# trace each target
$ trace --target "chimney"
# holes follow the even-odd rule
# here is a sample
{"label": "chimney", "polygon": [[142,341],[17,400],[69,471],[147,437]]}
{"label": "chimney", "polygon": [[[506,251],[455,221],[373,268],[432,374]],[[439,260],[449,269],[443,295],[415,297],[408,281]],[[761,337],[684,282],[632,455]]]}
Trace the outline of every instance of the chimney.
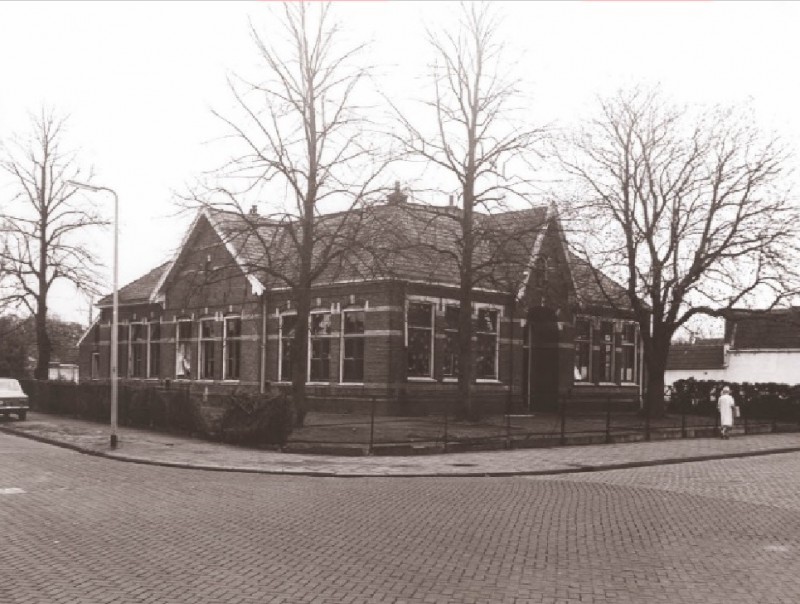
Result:
{"label": "chimney", "polygon": [[454,204],[454,198],[453,194],[450,194],[448,204],[451,208]]}
{"label": "chimney", "polygon": [[257,206],[256,204],[253,204],[250,209],[249,214],[251,216],[257,216],[259,215],[258,211]]}
{"label": "chimney", "polygon": [[398,205],[403,204],[408,200],[408,195],[401,192],[400,187],[400,182],[395,180],[395,187],[393,192],[387,196],[387,200],[390,205]]}

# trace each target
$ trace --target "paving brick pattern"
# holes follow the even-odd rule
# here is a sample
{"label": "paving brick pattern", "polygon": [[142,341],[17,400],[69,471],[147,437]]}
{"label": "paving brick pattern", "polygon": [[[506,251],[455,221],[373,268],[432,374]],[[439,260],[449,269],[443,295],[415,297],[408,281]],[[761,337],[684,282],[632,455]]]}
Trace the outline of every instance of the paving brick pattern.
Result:
{"label": "paving brick pattern", "polygon": [[385,603],[499,602],[504,603],[799,603],[800,453],[556,477],[466,478],[318,478],[211,472],[130,464],[81,454],[0,433],[0,603],[30,603]]}

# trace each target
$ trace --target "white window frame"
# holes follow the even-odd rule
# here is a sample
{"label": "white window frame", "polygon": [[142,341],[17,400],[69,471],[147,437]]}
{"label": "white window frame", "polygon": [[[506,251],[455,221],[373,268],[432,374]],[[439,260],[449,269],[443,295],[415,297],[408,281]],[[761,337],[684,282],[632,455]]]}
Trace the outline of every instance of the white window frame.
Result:
{"label": "white window frame", "polygon": [[[629,385],[637,385],[639,369],[639,351],[640,347],[639,340],[639,326],[637,322],[633,321],[622,321],[622,330],[620,334],[620,347],[623,353],[622,357],[624,362],[624,351],[633,347],[633,367],[632,372],[633,376],[633,380],[629,381],[624,379],[620,374],[620,384]],[[633,326],[633,340],[632,345],[627,343],[624,339],[624,329],[628,326]]]}
{"label": "white window frame", "polygon": [[[366,350],[366,319],[367,313],[365,308],[361,307],[350,307],[342,310],[340,314],[340,343],[339,366],[339,383],[349,385],[363,385],[364,381]],[[344,381],[345,340],[346,339],[361,339],[364,355],[362,358],[362,380],[359,382]],[[348,313],[362,313],[364,318],[364,331],[359,334],[352,334],[346,335],[345,328],[346,321],[344,316]]]}
{"label": "white window frame", "polygon": [[312,348],[312,334],[311,330],[313,323],[313,317],[327,314],[330,318],[331,325],[332,327],[333,315],[330,309],[313,310],[309,314],[308,326],[307,351],[306,383],[312,385],[326,385],[331,383],[330,370],[330,341],[338,337],[331,326],[331,334],[320,336],[316,338],[329,341],[328,355],[328,381],[317,380],[311,381],[311,374]]}
{"label": "white window frame", "polygon": [[128,324],[128,340],[127,379],[145,379],[147,375],[147,369],[146,365],[141,376],[134,376],[134,344],[133,331],[136,326],[141,326],[145,331],[145,339],[135,341],[141,345],[143,343],[145,347],[143,363],[147,364],[148,360],[148,331],[147,324],[143,321],[135,321]]}
{"label": "white window frame", "polygon": [[[147,334],[147,348],[146,361],[147,365],[145,374],[147,379],[156,379],[160,378],[161,358],[160,358],[162,334],[162,325],[160,319],[148,323]],[[159,337],[155,342],[159,350],[159,361],[158,370],[155,375],[152,375],[151,358],[153,341],[152,334],[153,328],[156,324],[159,328]]]}
{"label": "white window frame", "polygon": [[[223,332],[222,355],[222,380],[227,381],[236,382],[241,381],[241,365],[243,333],[242,329],[243,325],[243,321],[241,315],[228,315],[223,318]],[[239,358],[237,362],[239,373],[239,377],[231,378],[228,376],[227,355],[228,344],[231,339],[239,343]],[[238,320],[240,327],[238,337],[232,338],[228,338],[228,322],[232,320]]]}
{"label": "white window frame", "polygon": [[[496,312],[495,340],[494,359],[494,378],[477,378],[476,374],[475,383],[500,383],[499,368],[500,332],[503,313],[503,306],[489,303],[473,303],[473,317],[477,320],[479,310],[487,310]],[[478,332],[474,328],[473,335],[477,343]],[[482,333],[489,333],[487,332],[479,332]]]}
{"label": "white window frame", "polygon": [[189,380],[193,379],[192,372],[193,368],[190,363],[188,375],[178,375],[178,361],[179,363],[178,352],[183,341],[187,342],[189,350],[191,350],[192,339],[190,336],[187,341],[181,339],[180,331],[181,324],[190,324],[190,335],[192,330],[191,327],[194,322],[192,319],[178,319],[175,324],[176,325],[175,332],[175,380]]}
{"label": "white window frame", "polygon": [[609,372],[611,377],[611,381],[605,381],[598,378],[597,385],[616,385],[615,376],[616,362],[616,345],[617,321],[613,319],[609,319],[598,317],[598,320],[600,324],[598,332],[600,336],[598,343],[601,358],[603,355],[603,347],[607,345],[602,338],[603,332],[603,323],[611,323],[611,341],[609,345],[611,349],[611,353],[610,357],[611,363]]}
{"label": "white window frame", "polygon": [[577,358],[577,347],[575,344],[577,340],[577,325],[578,321],[585,321],[588,325],[588,354],[587,375],[587,379],[576,379],[574,376],[574,358],[573,361],[573,384],[578,385],[590,385],[594,384],[593,377],[593,321],[591,316],[579,315],[575,317],[575,324],[576,328],[573,340],[574,353]]}
{"label": "white window frame", "polygon": [[[406,302],[405,314],[406,340],[406,368],[408,365],[408,348],[410,340],[409,333],[409,329],[429,329],[430,333],[430,352],[428,376],[407,376],[407,381],[420,381],[427,382],[434,381],[435,353],[436,309],[440,303],[440,299],[420,296],[408,296]],[[429,328],[413,327],[409,326],[409,311],[411,303],[422,304],[430,304],[431,324]]]}
{"label": "white window frame", "polygon": [[91,380],[98,380],[100,373],[100,352],[92,352],[90,362],[90,370]]}
{"label": "white window frame", "polygon": [[[198,355],[197,353],[198,365],[197,370],[198,380],[205,381],[214,381],[216,372],[215,362],[216,358],[212,358],[212,377],[204,376],[205,370],[205,359],[204,344],[210,342],[215,344],[219,341],[219,337],[213,336],[206,339],[203,335],[203,326],[206,322],[213,324],[219,321],[214,317],[203,317],[197,321],[198,327]],[[216,356],[215,351],[214,352],[214,357]]]}
{"label": "white window frame", "polygon": [[283,374],[283,342],[284,338],[283,336],[284,318],[290,316],[296,317],[297,315],[296,311],[281,313],[278,317],[279,321],[278,338],[278,353],[277,357],[278,363],[278,382],[289,383],[289,380],[286,380]]}

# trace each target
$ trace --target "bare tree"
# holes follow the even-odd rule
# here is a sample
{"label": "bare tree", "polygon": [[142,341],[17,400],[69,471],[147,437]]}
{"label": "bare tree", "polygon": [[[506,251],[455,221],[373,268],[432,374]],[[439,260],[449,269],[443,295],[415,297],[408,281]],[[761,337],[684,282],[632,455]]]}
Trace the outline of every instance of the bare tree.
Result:
{"label": "bare tree", "polygon": [[496,11],[487,3],[467,3],[461,5],[460,21],[456,29],[428,33],[435,60],[431,71],[432,99],[422,102],[435,123],[430,133],[395,108],[403,132],[395,136],[404,146],[408,156],[434,166],[457,192],[460,212],[445,207],[439,213],[439,218],[452,221],[457,246],[435,251],[452,257],[458,265],[459,291],[459,360],[458,383],[463,415],[475,416],[472,391],[474,373],[473,328],[473,291],[492,271],[496,256],[476,254],[477,250],[498,239],[492,221],[481,220],[480,215],[508,208],[508,201],[530,191],[531,180],[521,175],[529,171],[529,159],[545,131],[513,119],[521,99],[518,81],[508,75],[508,63],[503,52],[502,36]]}
{"label": "bare tree", "polygon": [[731,308],[752,306],[771,307],[786,302],[797,290],[797,214],[786,188],[787,154],[777,140],[764,137],[748,118],[731,109],[698,110],[673,106],[657,91],[634,89],[602,101],[599,116],[584,127],[562,158],[568,172],[577,179],[580,189],[571,226],[596,268],[618,278],[626,287],[625,305],[631,307],[642,333],[647,374],[646,407],[653,414],[663,413],[664,372],[671,341],[677,330],[699,315],[722,316]]}
{"label": "bare tree", "polygon": [[5,304],[27,309],[35,319],[38,358],[34,375],[38,379],[47,379],[52,344],[47,330],[48,304],[51,289],[58,280],[71,282],[78,290],[91,294],[97,294],[99,278],[95,270],[97,263],[81,237],[89,228],[106,224],[92,206],[76,197],[76,190],[66,181],[89,178],[78,165],[75,153],[64,150],[62,144],[65,132],[65,119],[50,111],[43,110],[32,122],[31,134],[9,147],[0,162],[0,168],[10,175],[16,192],[0,228],[5,238],[5,245],[0,250],[0,261],[6,273],[5,288],[2,293]]}
{"label": "bare tree", "polygon": [[[364,45],[343,47],[340,25],[333,20],[330,4],[310,6],[304,2],[284,4],[280,28],[285,39],[281,45],[279,35],[268,38],[250,25],[263,70],[263,79],[255,82],[239,78],[230,85],[239,115],[235,118],[217,113],[244,151],[224,166],[220,182],[202,196],[207,207],[236,214],[227,231],[240,249],[251,250],[242,259],[248,270],[263,277],[268,287],[287,288],[297,314],[291,353],[292,390],[301,423],[306,409],[306,382],[312,285],[342,267],[346,250],[352,249],[364,212],[352,211],[364,206],[377,189],[375,182],[387,162],[377,154],[364,109],[354,99],[369,70],[354,60],[365,56]],[[250,211],[250,203],[262,194],[280,201],[267,204],[267,213],[260,216]],[[345,211],[332,215],[324,213],[326,207]]]}

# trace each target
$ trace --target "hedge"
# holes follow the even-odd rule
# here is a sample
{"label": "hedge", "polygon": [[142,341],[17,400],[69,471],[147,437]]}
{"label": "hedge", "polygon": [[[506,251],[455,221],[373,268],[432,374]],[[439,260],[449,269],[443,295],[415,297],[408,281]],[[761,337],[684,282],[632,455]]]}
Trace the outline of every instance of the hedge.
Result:
{"label": "hedge", "polygon": [[774,383],[736,383],[708,380],[696,380],[691,379],[679,380],[673,384],[669,410],[676,412],[709,415],[717,412],[717,400],[724,386],[728,386],[736,402],[740,407],[744,418],[800,422],[800,385],[793,385]]}
{"label": "hedge", "polygon": [[[241,392],[210,393],[206,390],[121,383],[119,387],[118,410],[118,425],[159,430],[175,433],[190,434],[213,440],[258,446],[285,445],[294,424],[294,409],[290,397],[276,391],[266,394]],[[103,422],[110,422],[110,383],[79,383],[51,381],[20,380],[34,410]]]}

